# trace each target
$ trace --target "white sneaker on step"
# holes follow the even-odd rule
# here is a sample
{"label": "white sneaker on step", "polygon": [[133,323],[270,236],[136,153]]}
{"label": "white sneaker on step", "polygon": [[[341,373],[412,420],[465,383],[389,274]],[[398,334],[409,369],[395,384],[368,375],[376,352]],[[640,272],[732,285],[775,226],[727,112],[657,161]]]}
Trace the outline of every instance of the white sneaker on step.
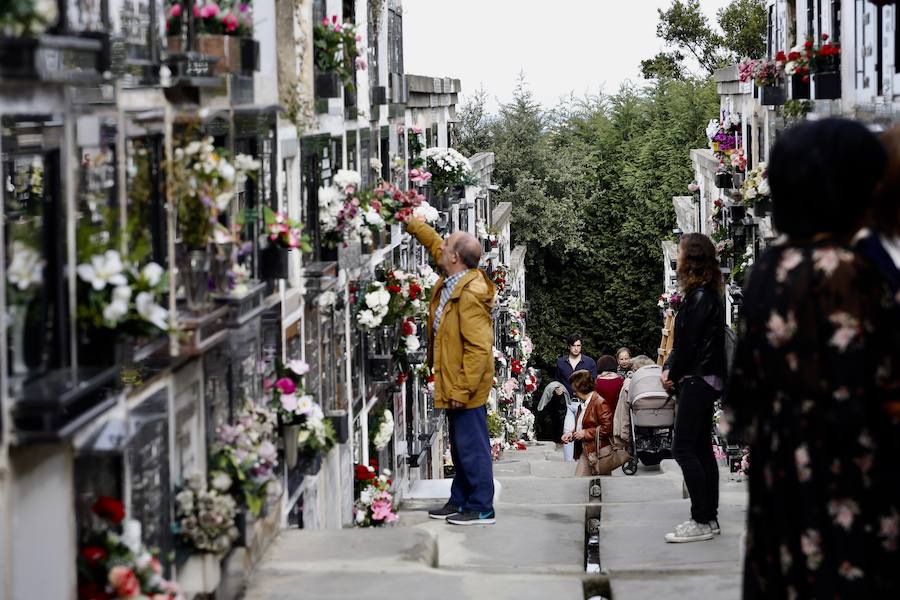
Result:
{"label": "white sneaker on step", "polygon": [[699,523],[693,520],[690,520],[675,527],[675,531],[665,535],[665,541],[671,543],[683,543],[708,540],[713,538],[713,532],[709,524]]}

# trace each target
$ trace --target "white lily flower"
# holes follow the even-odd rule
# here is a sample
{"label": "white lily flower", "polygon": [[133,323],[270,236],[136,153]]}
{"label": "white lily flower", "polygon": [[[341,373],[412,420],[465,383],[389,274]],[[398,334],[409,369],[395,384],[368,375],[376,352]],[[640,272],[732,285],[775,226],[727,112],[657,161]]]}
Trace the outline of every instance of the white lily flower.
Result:
{"label": "white lily flower", "polygon": [[145,280],[151,287],[156,287],[159,283],[165,271],[160,265],[154,262],[151,262],[144,266],[141,272],[141,278]]}
{"label": "white lily flower", "polygon": [[37,252],[20,241],[14,241],[12,249],[12,259],[7,271],[7,278],[10,284],[15,285],[20,291],[24,291],[34,286],[40,286],[43,282],[43,269],[45,262]]}
{"label": "white lily flower", "polygon": [[102,255],[91,256],[90,263],[84,263],[76,267],[76,272],[82,280],[91,284],[94,290],[100,291],[105,288],[108,283],[114,285],[127,285],[127,280],[122,273],[124,269],[119,253],[114,250],[108,250]]}
{"label": "white lily flower", "polygon": [[140,292],[136,298],[135,303],[138,314],[144,319],[164,331],[168,329],[168,311],[161,306],[155,303],[153,294],[146,292]]}
{"label": "white lily flower", "polygon": [[219,175],[224,179],[229,182],[234,181],[236,175],[236,171],[234,167],[226,160],[223,159],[219,161],[218,168]]}

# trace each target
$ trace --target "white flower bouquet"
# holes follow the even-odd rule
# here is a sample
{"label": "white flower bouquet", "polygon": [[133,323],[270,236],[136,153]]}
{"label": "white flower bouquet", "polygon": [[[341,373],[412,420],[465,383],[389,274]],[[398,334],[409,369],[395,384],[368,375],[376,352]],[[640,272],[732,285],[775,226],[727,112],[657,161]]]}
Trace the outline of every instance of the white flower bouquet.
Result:
{"label": "white flower bouquet", "polygon": [[434,147],[424,150],[427,171],[432,175],[431,181],[435,194],[440,195],[448,192],[454,187],[460,185],[468,185],[474,182],[469,161],[460,153],[456,150],[451,148]]}
{"label": "white flower bouquet", "polygon": [[100,328],[117,329],[131,335],[146,335],[159,330],[169,331],[169,312],[159,304],[160,297],[166,286],[166,271],[154,261],[140,267],[122,259],[116,250],[108,250],[102,254],[92,255],[88,261],[76,266],[76,272],[80,283],[77,313],[82,325],[88,328]]}
{"label": "white flower bouquet", "polygon": [[175,496],[176,514],[175,533],[179,535],[183,542],[201,552],[209,552],[219,555],[225,554],[239,537],[239,532],[235,524],[237,506],[233,497],[227,494],[233,483],[227,474],[219,473],[211,482],[211,487],[206,486],[202,476],[196,473],[186,478],[184,488]]}
{"label": "white flower bouquet", "polygon": [[382,413],[377,431],[373,439],[373,443],[377,451],[380,451],[386,448],[393,436],[394,430],[394,420],[391,410],[385,409]]}
{"label": "white flower bouquet", "polygon": [[745,206],[751,207],[760,202],[768,199],[771,193],[768,180],[768,172],[766,163],[763,162],[753,169],[748,172],[741,189]]}

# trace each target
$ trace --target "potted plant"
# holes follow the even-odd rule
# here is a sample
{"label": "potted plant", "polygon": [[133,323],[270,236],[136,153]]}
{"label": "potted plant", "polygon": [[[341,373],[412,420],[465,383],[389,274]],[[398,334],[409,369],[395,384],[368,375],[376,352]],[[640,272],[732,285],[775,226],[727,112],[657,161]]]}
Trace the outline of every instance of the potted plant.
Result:
{"label": "potted plant", "polygon": [[802,45],[798,45],[791,49],[787,54],[785,58],[785,74],[790,77],[791,100],[808,100],[810,97],[810,68],[809,49]]}
{"label": "potted plant", "polygon": [[286,279],[288,275],[289,256],[291,251],[298,249],[302,252],[312,252],[309,238],[303,231],[304,224],[289,218],[286,214],[274,211],[269,206],[264,206],[264,222],[268,234],[266,238],[267,243],[260,253],[261,273],[263,278],[268,280],[277,279]]}
{"label": "potted plant", "polygon": [[[220,5],[213,0],[198,0],[193,6],[194,25],[196,33],[194,41],[194,50],[202,54],[214,56],[219,59],[214,68],[214,74],[224,74],[228,73],[239,74],[246,70],[242,60],[246,53],[249,59],[253,54],[252,28],[253,22],[251,2],[236,2],[230,5],[226,4]],[[243,40],[250,40],[249,44],[242,43]]]}
{"label": "potted plant", "polygon": [[359,55],[364,48],[360,46],[362,37],[358,35],[354,24],[349,22],[339,23],[337,16],[333,15],[331,19],[325,18],[314,27],[314,60],[316,69],[315,80],[315,96],[325,98],[339,97],[342,86],[354,92],[355,71],[367,68],[366,60]]}
{"label": "potted plant", "polygon": [[752,78],[755,84],[761,90],[759,95],[761,104],[770,106],[783,104],[785,100],[785,93],[781,84],[783,68],[784,53],[780,51],[775,61],[751,59],[739,65],[739,76],[742,82]]}
{"label": "potted plant", "polygon": [[811,39],[806,42],[810,51],[810,59],[815,99],[836,99],[841,97],[840,60],[840,45],[830,43],[828,34],[822,34],[819,46],[813,46]]}

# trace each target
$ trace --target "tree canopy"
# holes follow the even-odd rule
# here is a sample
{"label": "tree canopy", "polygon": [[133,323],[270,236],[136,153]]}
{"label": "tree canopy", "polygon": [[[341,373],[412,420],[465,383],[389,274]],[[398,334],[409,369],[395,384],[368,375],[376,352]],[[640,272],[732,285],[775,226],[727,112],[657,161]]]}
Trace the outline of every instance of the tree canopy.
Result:
{"label": "tree canopy", "polygon": [[698,0],[674,0],[668,9],[659,9],[659,21],[656,35],[674,51],[658,53],[655,57],[642,61],[641,66],[642,75],[647,79],[681,77],[688,71],[684,61],[687,56],[692,57],[705,73],[711,74],[718,68],[732,64],[743,58],[761,58],[765,53],[765,45],[767,20],[764,0],[734,0],[717,12],[718,29],[714,28],[701,10]]}
{"label": "tree canopy", "polygon": [[525,79],[521,77],[510,101],[502,105],[498,116],[492,120],[469,118],[483,111],[484,98],[476,96],[461,110],[461,140],[477,140],[484,145],[466,147],[468,153],[486,150],[496,152],[494,182],[500,186],[499,200],[513,203],[513,242],[526,245],[526,289],[530,303],[529,328],[539,362],[548,365],[564,350],[564,337],[575,330],[585,337],[585,350],[592,355],[613,353],[621,344],[654,357],[660,336],[660,314],[656,302],[663,288],[661,240],[671,235],[674,219],[671,197],[683,193],[692,177],[689,148],[705,145],[704,130],[709,118],[715,115],[718,101],[712,82],[684,75],[681,79],[663,78],[647,86],[624,85],[616,94],[574,99],[548,110],[536,103]]}

